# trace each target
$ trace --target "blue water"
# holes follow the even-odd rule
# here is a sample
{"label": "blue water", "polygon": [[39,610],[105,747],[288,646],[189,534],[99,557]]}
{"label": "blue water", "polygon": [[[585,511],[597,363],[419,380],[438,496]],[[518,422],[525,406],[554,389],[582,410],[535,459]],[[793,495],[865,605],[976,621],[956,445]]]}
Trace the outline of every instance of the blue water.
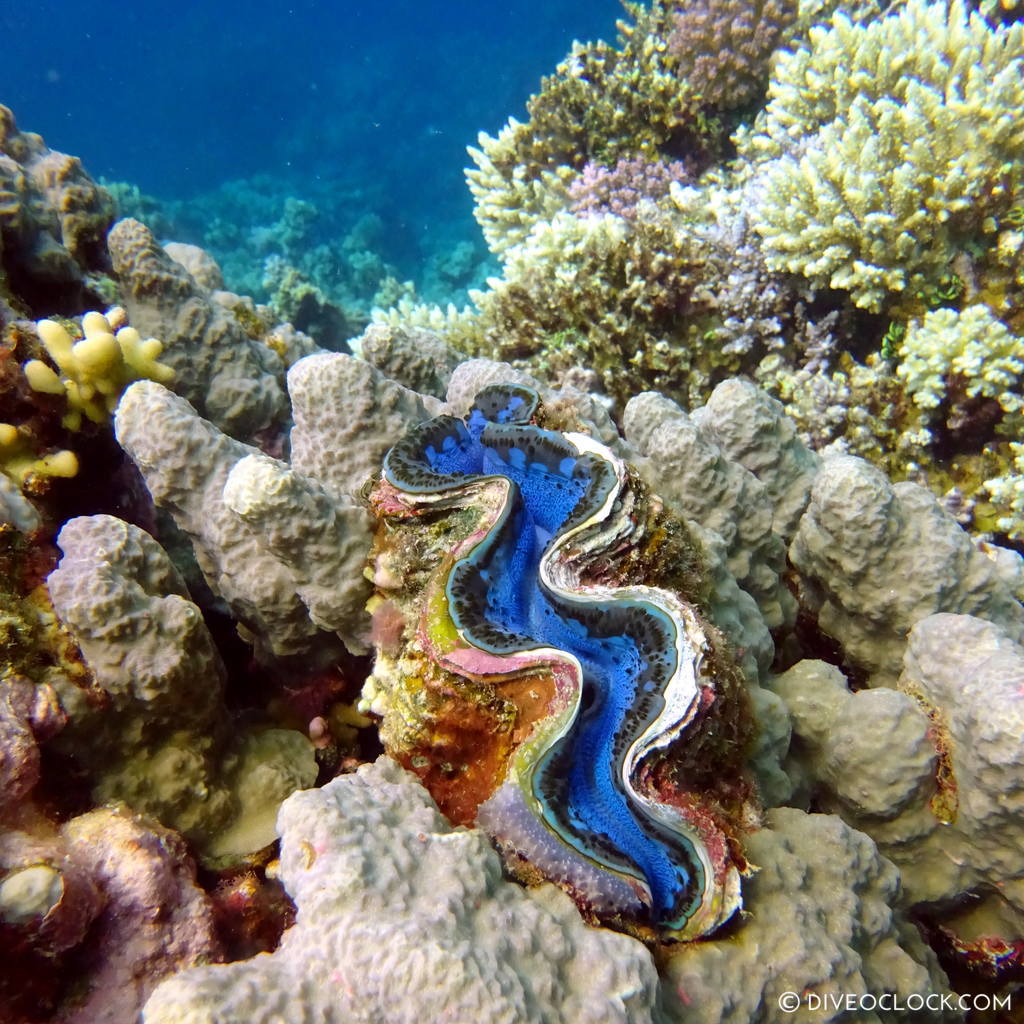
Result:
{"label": "blue water", "polygon": [[242,4],[137,4],[46,2],[0,4],[0,32],[6,41],[0,72],[0,101],[13,108],[20,128],[41,133],[51,147],[79,156],[92,176],[131,182],[161,199],[190,198],[229,182],[263,173],[263,187],[305,197],[304,185],[323,207],[325,192],[354,194],[384,220],[389,259],[408,264],[430,252],[434,235],[451,244],[453,223],[467,224],[471,206],[464,182],[465,149],[482,129],[495,134],[509,116],[525,117],[524,102],[568,50],[573,39],[614,38],[618,0],[515,0],[498,4],[453,0],[431,3],[391,0],[361,3],[253,2]]}

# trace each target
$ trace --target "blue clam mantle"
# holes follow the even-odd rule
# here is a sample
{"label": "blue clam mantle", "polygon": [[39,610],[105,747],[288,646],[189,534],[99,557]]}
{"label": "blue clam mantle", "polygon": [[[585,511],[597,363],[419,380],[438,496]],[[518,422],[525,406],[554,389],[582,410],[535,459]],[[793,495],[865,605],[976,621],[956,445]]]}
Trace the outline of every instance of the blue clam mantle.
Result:
{"label": "blue clam mantle", "polygon": [[506,490],[493,526],[454,562],[445,584],[449,613],[464,643],[494,659],[558,662],[572,668],[572,699],[518,748],[506,780],[479,809],[477,823],[552,880],[566,885],[597,913],[646,920],[665,939],[689,939],[709,932],[729,918],[740,905],[739,874],[725,852],[727,844],[703,814],[688,814],[661,800],[641,781],[646,761],[685,733],[714,689],[701,672],[705,650],[704,633],[694,610],[669,592],[645,586],[614,587],[581,582],[581,574],[597,555],[616,550],[632,529],[624,463],[586,435],[553,433],[530,424],[539,400],[530,389],[505,384],[482,390],[465,421],[444,415],[417,427],[388,453],[384,478],[409,504],[448,507],[470,502],[483,484],[502,483]]}

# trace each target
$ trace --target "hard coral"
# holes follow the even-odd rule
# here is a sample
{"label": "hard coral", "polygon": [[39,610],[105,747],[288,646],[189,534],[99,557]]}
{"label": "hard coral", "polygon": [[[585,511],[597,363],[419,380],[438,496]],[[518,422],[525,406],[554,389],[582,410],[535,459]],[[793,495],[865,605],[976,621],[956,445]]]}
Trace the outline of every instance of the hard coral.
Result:
{"label": "hard coral", "polygon": [[19,132],[11,110],[0,105],[0,294],[8,290],[21,313],[70,314],[79,312],[84,301],[97,301],[103,278],[111,269],[103,238],[116,213],[113,198],[91,180],[78,159],[49,149],[38,134]]}
{"label": "hard coral", "polygon": [[583,215],[610,213],[630,221],[637,220],[639,204],[645,201],[651,202],[668,197],[671,182],[685,180],[688,176],[683,164],[677,160],[670,163],[659,160],[651,160],[641,156],[621,157],[611,167],[591,161],[584,165],[579,175],[569,183],[568,190],[571,211],[578,216]]}
{"label": "hard coral", "polygon": [[667,43],[668,51],[678,61],[677,72],[706,104],[721,111],[748,105],[762,95],[767,84],[770,58],[787,36],[788,30],[797,20],[797,0],[697,0],[681,5],[672,5]]}
{"label": "hard coral", "polygon": [[998,219],[1018,203],[1024,175],[1024,122],[1010,114],[1024,105],[1024,25],[993,29],[959,0],[911,0],[895,11],[862,27],[838,12],[829,26],[812,29],[807,42],[791,52],[781,51],[773,68],[768,105],[751,132],[739,135],[740,156],[765,163],[756,172],[763,186],[753,216],[771,266],[803,274],[817,285],[848,290],[857,306],[879,311],[897,294],[936,286],[955,255],[969,243],[984,245],[993,240]]}
{"label": "hard coral", "polygon": [[620,25],[622,40],[618,49],[602,42],[575,46],[527,105],[530,120],[524,124],[511,119],[496,138],[480,133],[478,149],[469,149],[477,168],[466,173],[476,204],[475,214],[493,251],[500,255],[523,239],[533,224],[549,217],[565,204],[567,182],[590,160],[613,166],[620,158],[640,155],[651,162],[660,156],[673,159],[699,149],[702,126],[698,119],[699,105],[692,91],[676,72],[675,61],[661,40],[668,14],[659,5],[649,13],[636,6],[628,9],[637,18],[635,25]]}
{"label": "hard coral", "polygon": [[107,423],[126,386],[134,380],[149,379],[167,384],[175,376],[171,367],[156,361],[162,350],[161,342],[153,338],[143,341],[134,327],[122,326],[116,333],[105,315],[90,311],[82,319],[83,338],[75,343],[61,323],[42,319],[36,325],[47,352],[59,370],[59,374],[43,361],[35,359],[24,364],[23,371],[33,391],[66,396],[69,411],[64,418],[64,426],[71,430],[79,430],[83,416],[96,423]]}

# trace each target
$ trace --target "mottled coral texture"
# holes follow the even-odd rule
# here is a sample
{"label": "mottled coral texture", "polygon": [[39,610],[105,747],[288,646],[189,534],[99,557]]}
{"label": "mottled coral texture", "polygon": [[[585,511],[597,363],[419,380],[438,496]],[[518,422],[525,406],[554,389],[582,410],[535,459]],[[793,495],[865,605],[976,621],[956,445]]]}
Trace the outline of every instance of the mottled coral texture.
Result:
{"label": "mottled coral texture", "polygon": [[684,181],[689,177],[681,161],[666,162],[633,156],[619,158],[611,167],[589,160],[578,176],[569,183],[568,190],[571,211],[577,215],[610,213],[631,221],[637,220],[639,203],[656,201],[668,197],[672,181]]}
{"label": "mottled coral texture", "polygon": [[159,988],[145,1007],[144,1024],[274,1024],[282,1020],[348,1024],[351,1020],[414,1024],[424,1021],[572,1021],[581,1024],[642,1024],[653,1021],[658,977],[647,949],[630,938],[585,925],[565,895],[550,886],[529,892],[503,879],[499,858],[481,832],[451,827],[415,778],[384,757],[317,790],[295,795],[284,804],[279,821],[282,834],[281,875],[300,912],[275,953],[238,964],[185,971]]}
{"label": "mottled coral texture", "polygon": [[676,6],[672,13],[667,41],[668,52],[678,61],[678,73],[706,104],[719,109],[729,109],[746,105],[757,99],[767,86],[769,61],[798,16],[796,0],[697,0]]}

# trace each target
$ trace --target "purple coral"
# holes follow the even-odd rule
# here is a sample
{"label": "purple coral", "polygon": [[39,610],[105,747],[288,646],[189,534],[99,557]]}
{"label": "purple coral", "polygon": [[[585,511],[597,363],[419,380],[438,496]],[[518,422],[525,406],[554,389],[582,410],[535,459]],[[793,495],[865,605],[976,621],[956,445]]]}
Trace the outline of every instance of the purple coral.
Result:
{"label": "purple coral", "polygon": [[784,42],[787,31],[796,19],[798,5],[792,0],[689,0],[683,5],[678,5],[672,16],[672,28],[667,39],[668,51],[678,62],[678,73],[707,104],[725,110],[741,107],[757,99],[767,84],[770,56]]}
{"label": "purple coral", "polygon": [[667,163],[638,156],[620,158],[613,167],[590,161],[585,164],[581,172],[568,186],[572,212],[578,215],[586,215],[611,213],[630,221],[636,220],[641,201],[655,202],[667,196],[672,182],[690,180],[684,165],[678,161]]}

